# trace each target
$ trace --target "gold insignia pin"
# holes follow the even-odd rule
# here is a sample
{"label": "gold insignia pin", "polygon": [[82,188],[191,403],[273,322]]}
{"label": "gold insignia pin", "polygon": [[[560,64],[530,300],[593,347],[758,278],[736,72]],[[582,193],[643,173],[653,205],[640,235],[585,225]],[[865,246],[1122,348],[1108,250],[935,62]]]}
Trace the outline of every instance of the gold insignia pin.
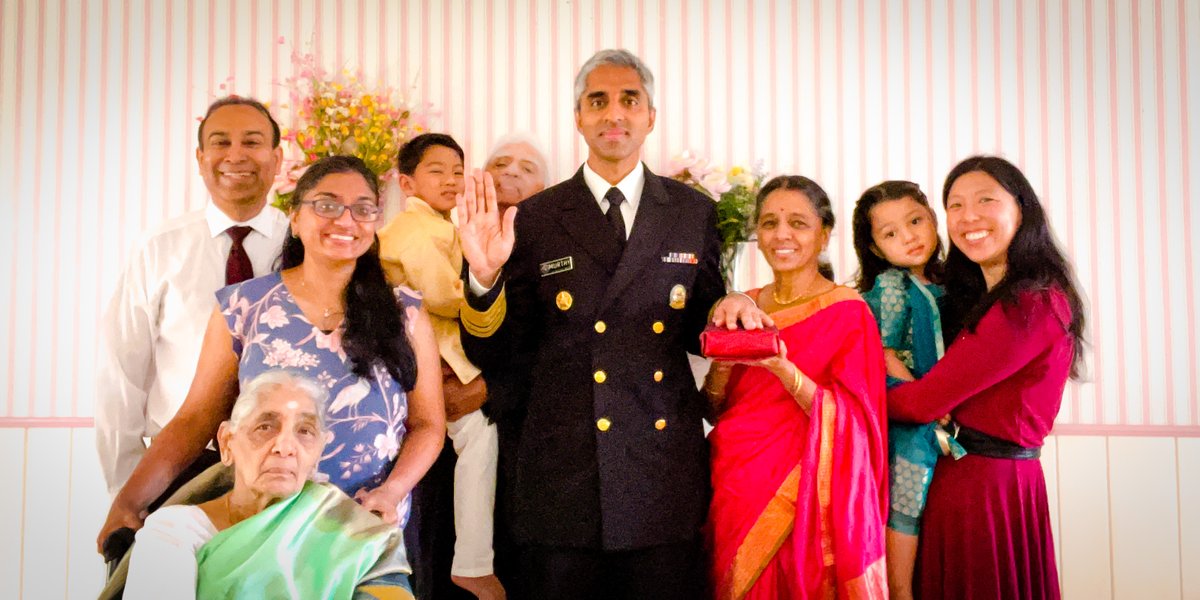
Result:
{"label": "gold insignia pin", "polygon": [[674,309],[683,309],[685,306],[687,298],[687,292],[684,286],[680,284],[677,284],[671,288],[669,296],[669,306]]}
{"label": "gold insignia pin", "polygon": [[566,311],[570,309],[573,303],[573,296],[567,291],[563,290],[558,293],[556,297],[556,306],[562,311]]}

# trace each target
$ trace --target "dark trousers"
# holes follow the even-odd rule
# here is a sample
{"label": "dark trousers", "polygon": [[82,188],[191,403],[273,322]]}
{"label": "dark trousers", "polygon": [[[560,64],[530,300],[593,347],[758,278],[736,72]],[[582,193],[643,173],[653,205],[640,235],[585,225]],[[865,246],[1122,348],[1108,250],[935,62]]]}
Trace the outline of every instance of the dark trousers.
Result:
{"label": "dark trousers", "polygon": [[527,546],[520,548],[520,578],[524,593],[521,600],[649,599],[662,600],[696,600],[708,597],[702,549],[699,539],[689,542],[675,543],[628,551],[609,551]]}
{"label": "dark trousers", "polygon": [[521,586],[520,574],[519,547],[512,533],[509,510],[512,494],[512,485],[515,475],[515,463],[518,437],[521,424],[519,419],[512,418],[497,422],[498,438],[498,450],[497,483],[494,516],[494,532],[493,547],[495,552],[494,565],[495,573],[505,590],[509,599],[519,599],[526,597]]}

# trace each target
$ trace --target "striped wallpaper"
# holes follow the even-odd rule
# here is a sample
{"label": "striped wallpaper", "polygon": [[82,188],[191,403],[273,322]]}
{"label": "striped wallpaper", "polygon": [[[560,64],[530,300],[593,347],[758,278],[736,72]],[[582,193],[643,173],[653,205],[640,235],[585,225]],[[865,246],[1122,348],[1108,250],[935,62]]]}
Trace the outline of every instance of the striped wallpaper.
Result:
{"label": "striped wallpaper", "polygon": [[412,102],[429,102],[441,113],[434,125],[464,141],[470,164],[480,165],[493,139],[513,130],[532,131],[546,143],[556,179],[569,176],[587,153],[572,122],[572,79],[580,63],[598,47],[626,46],[646,59],[658,78],[658,127],[645,144],[645,161],[655,170],[685,148],[723,164],[761,162],[770,173],[803,173],[821,182],[835,200],[841,225],[830,251],[840,278],[852,275],[853,254],[846,229],[857,193],[884,178],[910,178],[938,197],[941,178],[957,160],[975,152],[1002,153],[1023,167],[1046,203],[1057,235],[1071,256],[1090,306],[1090,379],[1068,388],[1059,433],[1200,435],[1194,230],[1198,230],[1193,181],[1200,114],[1189,114],[1200,95],[1200,3],[1188,0],[873,0],[740,1],[632,0],[456,0],[0,0],[0,180],[5,182],[0,238],[0,343],[0,426],[90,426],[96,323],[132,243],[150,225],[203,204],[207,198],[193,160],[196,121],[211,98],[233,92],[271,101],[285,121],[283,79],[290,75],[291,50],[315,51],[326,69],[361,68],[366,79],[403,89]]}

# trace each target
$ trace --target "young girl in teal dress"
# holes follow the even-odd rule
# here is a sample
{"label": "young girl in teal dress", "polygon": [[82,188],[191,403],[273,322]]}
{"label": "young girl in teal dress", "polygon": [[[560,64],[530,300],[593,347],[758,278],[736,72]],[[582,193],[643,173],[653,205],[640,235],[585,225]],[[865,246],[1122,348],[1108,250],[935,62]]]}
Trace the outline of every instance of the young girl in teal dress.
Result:
{"label": "young girl in teal dress", "polygon": [[[925,195],[914,182],[886,181],[867,190],[857,202],[853,217],[854,245],[860,264],[857,286],[877,318],[885,351],[889,386],[922,377],[944,353],[939,304],[944,292],[939,283],[942,267],[942,248],[935,217]],[[890,422],[889,427],[890,502],[887,529],[887,559],[890,594],[893,599],[910,599],[921,515],[939,454],[962,455],[961,448],[937,423],[918,425]]]}

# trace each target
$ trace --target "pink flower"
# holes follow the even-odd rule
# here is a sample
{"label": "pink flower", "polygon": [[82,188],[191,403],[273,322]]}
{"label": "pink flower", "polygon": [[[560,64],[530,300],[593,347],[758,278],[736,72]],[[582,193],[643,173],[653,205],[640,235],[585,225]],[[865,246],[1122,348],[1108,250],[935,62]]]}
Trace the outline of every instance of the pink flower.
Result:
{"label": "pink flower", "polygon": [[333,351],[340,355],[343,353],[342,344],[342,329],[334,329],[331,333],[326,334],[318,329],[314,328],[315,343],[318,348]]}
{"label": "pink flower", "polygon": [[727,179],[726,175],[720,171],[715,169],[705,174],[699,181],[700,184],[709,195],[715,199],[719,199],[722,194],[730,190],[731,186]]}
{"label": "pink flower", "polygon": [[270,343],[269,348],[264,357],[264,365],[272,367],[294,368],[299,367],[305,368],[317,366],[318,362],[315,356],[307,354],[301,350],[292,347],[290,343],[283,339],[276,338]]}
{"label": "pink flower", "polygon": [[275,329],[286,325],[290,322],[285,311],[280,305],[272,305],[267,311],[260,316],[258,322],[266,325],[272,329]]}
{"label": "pink flower", "polygon": [[395,457],[399,451],[399,445],[396,434],[389,425],[386,434],[377,434],[373,442],[375,450],[376,457],[381,460],[385,458],[389,460]]}
{"label": "pink flower", "polygon": [[702,165],[702,161],[689,150],[685,150],[684,152],[670,160],[666,168],[666,176],[671,177],[697,166]]}

